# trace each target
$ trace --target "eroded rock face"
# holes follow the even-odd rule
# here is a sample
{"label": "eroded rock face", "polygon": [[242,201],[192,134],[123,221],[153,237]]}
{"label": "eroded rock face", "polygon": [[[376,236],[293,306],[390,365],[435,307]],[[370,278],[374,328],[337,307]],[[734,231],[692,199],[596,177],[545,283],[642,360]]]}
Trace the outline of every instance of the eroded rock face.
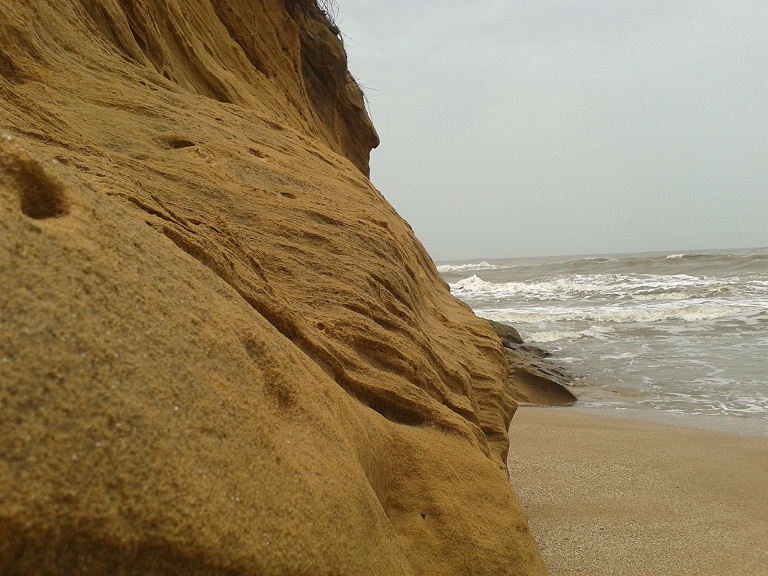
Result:
{"label": "eroded rock face", "polygon": [[366,178],[368,153],[377,140],[333,29],[313,2],[217,0],[84,0],[24,2],[0,1],[0,425],[0,565],[14,574],[539,574],[544,570],[506,475],[507,427],[515,406],[505,387],[507,368],[501,345],[488,325],[452,297],[417,239]]}
{"label": "eroded rock face", "polygon": [[503,343],[505,355],[509,364],[508,391],[516,402],[523,404],[563,406],[577,403],[577,398],[569,388],[577,383],[580,377],[572,373],[565,367],[549,360],[551,353],[536,346],[525,344],[517,330],[509,325],[491,320],[486,320]]}

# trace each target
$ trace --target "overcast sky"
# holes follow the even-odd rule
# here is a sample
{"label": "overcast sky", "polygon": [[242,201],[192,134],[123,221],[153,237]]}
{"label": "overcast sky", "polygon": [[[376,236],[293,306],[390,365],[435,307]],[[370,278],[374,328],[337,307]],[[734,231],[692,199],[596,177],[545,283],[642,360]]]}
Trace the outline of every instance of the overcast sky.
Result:
{"label": "overcast sky", "polygon": [[371,180],[409,223],[435,260],[766,246],[768,242],[768,1],[581,1],[576,0],[339,0],[338,24],[343,33],[351,71],[366,91],[372,117],[382,141],[371,157]]}

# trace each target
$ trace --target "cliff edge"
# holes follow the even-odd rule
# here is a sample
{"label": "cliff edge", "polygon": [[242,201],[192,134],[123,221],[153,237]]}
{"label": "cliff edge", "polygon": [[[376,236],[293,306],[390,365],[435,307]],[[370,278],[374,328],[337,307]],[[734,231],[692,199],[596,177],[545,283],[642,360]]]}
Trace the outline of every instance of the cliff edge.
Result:
{"label": "cliff edge", "polygon": [[544,574],[544,569],[506,474],[507,426],[516,406],[506,386],[507,366],[502,347],[489,325],[452,296],[414,234],[367,179],[368,153],[378,142],[334,26],[312,0],[0,0],[0,428],[0,565],[12,574]]}

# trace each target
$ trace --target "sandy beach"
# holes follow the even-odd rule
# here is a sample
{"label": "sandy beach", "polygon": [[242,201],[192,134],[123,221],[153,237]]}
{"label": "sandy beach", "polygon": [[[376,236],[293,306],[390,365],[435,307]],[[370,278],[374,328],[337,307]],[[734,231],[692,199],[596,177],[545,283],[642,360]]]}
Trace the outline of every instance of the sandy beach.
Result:
{"label": "sandy beach", "polygon": [[576,575],[755,576],[768,574],[768,433],[768,421],[756,419],[720,422],[719,428],[739,429],[739,421],[750,434],[702,428],[711,426],[707,420],[695,421],[695,417],[646,420],[615,413],[584,409],[520,407],[510,425],[510,476],[552,576]]}

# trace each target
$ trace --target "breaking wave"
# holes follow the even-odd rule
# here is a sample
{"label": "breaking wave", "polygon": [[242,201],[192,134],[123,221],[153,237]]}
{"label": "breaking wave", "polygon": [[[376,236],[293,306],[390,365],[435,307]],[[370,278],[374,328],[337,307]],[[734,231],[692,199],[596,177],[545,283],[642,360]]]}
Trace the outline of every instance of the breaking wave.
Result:
{"label": "breaking wave", "polygon": [[472,301],[526,300],[542,300],[550,301],[580,299],[592,299],[597,302],[604,300],[665,301],[722,298],[736,295],[743,299],[756,298],[760,300],[768,296],[768,284],[757,281],[745,284],[734,278],[704,278],[685,275],[619,275],[613,274],[571,275],[524,282],[491,282],[485,280],[474,274],[450,284],[451,292],[461,299]]}
{"label": "breaking wave", "polygon": [[636,409],[645,407],[670,412],[735,415],[768,419],[768,402],[765,364],[768,348],[768,248],[732,252],[676,252],[599,257],[518,259],[441,266],[453,294],[471,306],[479,316],[515,325],[525,342],[543,345],[583,377],[580,390],[589,389],[586,404]]}
{"label": "breaking wave", "polygon": [[479,263],[451,264],[442,264],[437,266],[437,270],[442,274],[472,271],[497,270],[508,268],[510,266],[505,266],[493,264],[483,261]]}

